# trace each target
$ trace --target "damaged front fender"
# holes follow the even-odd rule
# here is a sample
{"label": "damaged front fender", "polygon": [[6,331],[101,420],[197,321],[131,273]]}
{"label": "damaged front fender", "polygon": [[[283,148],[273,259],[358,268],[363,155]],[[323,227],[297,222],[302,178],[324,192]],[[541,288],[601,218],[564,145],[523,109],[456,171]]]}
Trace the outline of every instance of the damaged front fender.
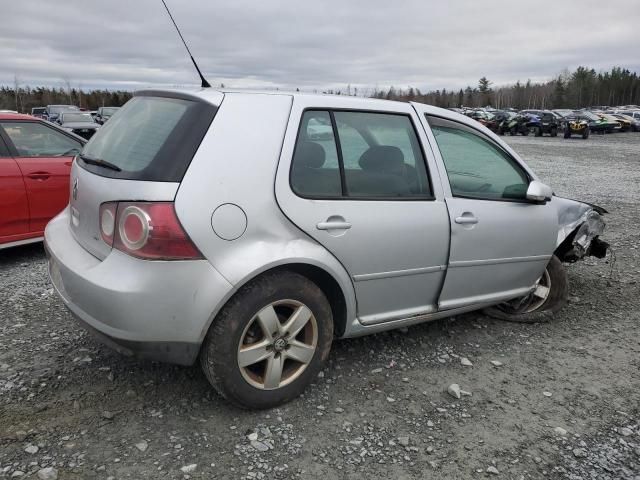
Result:
{"label": "damaged front fender", "polygon": [[601,207],[561,197],[554,197],[552,203],[557,208],[558,216],[558,235],[556,245],[555,255],[563,262],[575,262],[586,256],[594,256],[598,258],[605,258],[609,245],[598,237],[603,233],[606,225],[602,217],[607,211]]}

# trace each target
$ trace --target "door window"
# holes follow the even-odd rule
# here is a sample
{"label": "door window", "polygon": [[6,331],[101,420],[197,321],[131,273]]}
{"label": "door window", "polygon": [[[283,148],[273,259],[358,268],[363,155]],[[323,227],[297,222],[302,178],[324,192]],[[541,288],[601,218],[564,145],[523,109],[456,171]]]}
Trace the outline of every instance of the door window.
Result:
{"label": "door window", "polygon": [[348,197],[367,199],[432,198],[431,189],[424,159],[418,138],[409,117],[405,115],[347,111],[306,111],[303,116],[292,163],[291,182],[294,192],[302,196],[331,198]]}
{"label": "door window", "polygon": [[329,112],[325,111],[305,111],[301,123],[293,159],[290,179],[293,191],[297,194],[304,197],[338,197],[342,194],[341,179],[336,144]]}
{"label": "door window", "polygon": [[435,117],[428,116],[427,119],[431,127],[444,162],[453,196],[492,200],[525,200],[529,179],[526,173],[509,154],[496,145],[483,135],[470,127],[454,122]]}
{"label": "door window", "polygon": [[344,166],[344,171],[347,195],[354,197],[422,197],[431,195],[424,159],[417,136],[409,117],[401,115],[360,112],[334,112]]}
{"label": "door window", "polygon": [[0,157],[10,157],[10,155],[8,149],[5,144],[3,138],[0,137]]}
{"label": "door window", "polygon": [[37,122],[3,122],[2,126],[21,157],[41,157],[64,156],[72,156],[78,153],[82,150],[83,144],[49,127]]}

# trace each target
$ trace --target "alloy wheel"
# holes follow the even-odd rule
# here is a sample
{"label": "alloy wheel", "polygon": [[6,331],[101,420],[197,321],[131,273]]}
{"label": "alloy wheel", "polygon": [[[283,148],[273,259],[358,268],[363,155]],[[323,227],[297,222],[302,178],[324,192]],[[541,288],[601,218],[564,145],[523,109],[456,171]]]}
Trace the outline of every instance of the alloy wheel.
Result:
{"label": "alloy wheel", "polygon": [[302,303],[294,300],[280,300],[263,307],[250,321],[241,336],[237,353],[237,363],[245,380],[254,387],[265,390],[273,390],[287,385],[296,380],[304,371],[313,358],[316,351],[318,338],[318,328],[316,318],[308,307]]}

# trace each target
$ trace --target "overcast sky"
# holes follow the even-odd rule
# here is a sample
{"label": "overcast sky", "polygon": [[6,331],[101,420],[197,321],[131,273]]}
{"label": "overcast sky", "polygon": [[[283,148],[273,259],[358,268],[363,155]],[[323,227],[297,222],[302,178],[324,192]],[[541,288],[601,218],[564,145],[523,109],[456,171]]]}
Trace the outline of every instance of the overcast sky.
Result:
{"label": "overcast sky", "polygon": [[[620,65],[640,72],[640,1],[632,0],[614,4],[605,0],[520,1],[488,0],[401,0],[389,1],[367,0],[262,0],[166,0],[209,83],[237,87],[322,89],[351,86],[367,87],[412,86],[424,89],[458,88],[473,84],[484,74],[496,85],[523,80],[547,80],[565,69],[585,65],[601,70]],[[6,0],[2,2],[2,27],[0,31],[0,84],[12,85],[16,74],[21,84],[62,86],[67,82],[85,89],[99,87],[132,89],[153,85],[191,85],[199,81],[160,0]]]}

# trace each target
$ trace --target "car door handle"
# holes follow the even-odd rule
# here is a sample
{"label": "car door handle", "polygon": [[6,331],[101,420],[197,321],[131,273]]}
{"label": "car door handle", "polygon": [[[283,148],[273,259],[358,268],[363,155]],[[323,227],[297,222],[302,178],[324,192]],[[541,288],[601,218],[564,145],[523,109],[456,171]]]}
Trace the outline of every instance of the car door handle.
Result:
{"label": "car door handle", "polygon": [[464,214],[455,218],[455,223],[465,225],[473,224],[477,224],[479,220],[478,219],[478,218],[469,213],[465,212]]}
{"label": "car door handle", "polygon": [[28,178],[36,180],[45,180],[49,178],[51,173],[47,172],[34,172],[29,174],[28,173]]}
{"label": "car door handle", "polygon": [[352,224],[345,221],[327,221],[325,222],[321,222],[316,225],[317,230],[346,230],[351,228]]}

